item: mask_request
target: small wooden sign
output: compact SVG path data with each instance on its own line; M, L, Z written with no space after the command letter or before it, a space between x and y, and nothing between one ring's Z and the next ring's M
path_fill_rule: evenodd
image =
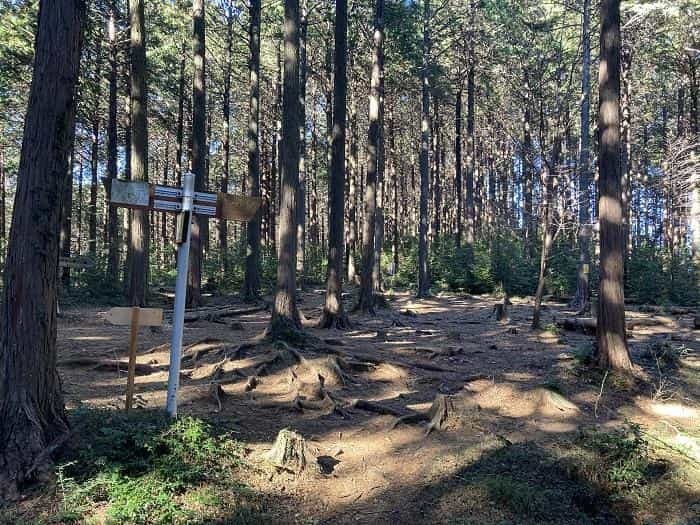
M104 319L111 324L116 325L131 325L133 307L116 307L105 312ZM139 308L139 326L160 326L163 321L163 310L160 308Z
M159 308L120 307L116 307L104 313L104 319L108 322L115 325L130 325L129 353L129 357L126 398L126 411L131 409L133 401L136 361L137 338L139 326L161 326L163 318L163 310Z

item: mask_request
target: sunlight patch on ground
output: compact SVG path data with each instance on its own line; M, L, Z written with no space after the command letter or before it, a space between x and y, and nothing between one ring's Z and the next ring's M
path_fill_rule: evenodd
M700 410L680 403L668 403L650 402L642 404L641 409L661 417L669 417L681 419L695 419L700 426Z

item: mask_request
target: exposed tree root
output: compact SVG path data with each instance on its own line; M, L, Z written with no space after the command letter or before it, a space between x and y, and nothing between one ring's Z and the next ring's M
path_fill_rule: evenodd
M205 320L211 322L222 322L221 318L255 313L267 310L268 307L265 305L246 308L204 308L193 311L185 312L184 322L194 322L200 320Z
M320 318L316 327L323 329L327 329L348 330L352 328L352 324L347 316L344 312L339 314L332 313L324 308Z
M434 430L442 430L446 428L455 415L455 411L454 404L451 397L441 394L437 394L428 412L426 413L415 413L402 416L393 424L392 429L401 424L416 424L424 422L428 423L426 429L425 435L430 434Z
M94 370L99 371L107 371L126 372L128 368L128 362L117 360L93 358L82 357L80 358L71 358L59 361L57 366L64 367L90 367ZM135 373L138 375L148 375L159 371L159 369L150 365L141 363L135 363Z
M349 407L382 415L389 415L400 418L404 415L402 412L382 404L362 399L355 399L350 402Z

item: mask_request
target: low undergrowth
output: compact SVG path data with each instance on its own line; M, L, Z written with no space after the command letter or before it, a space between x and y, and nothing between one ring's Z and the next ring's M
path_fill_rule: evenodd
M470 510L468 516L456 517L456 523L510 523L533 524L634 523L649 520L654 523L694 523L688 509L693 500L692 486L683 471L662 457L661 452L646 437L638 425L630 423L614 430L583 429L563 446L543 447L533 442L514 444L489 452L456 476L457 481L471 497L461 497L461 501L488 501L488 506ZM482 512L490 506L492 510L488 518L483 516L474 521L473 514Z
M241 460L242 446L227 433L216 433L212 426L201 420L187 417L171 422L163 414L137 411L129 415L110 411L90 410L72 414L78 437L71 450L57 463L55 489L55 510L42 523L172 524L185 523L261 523L266 521L260 510L259 497L236 480L243 465Z

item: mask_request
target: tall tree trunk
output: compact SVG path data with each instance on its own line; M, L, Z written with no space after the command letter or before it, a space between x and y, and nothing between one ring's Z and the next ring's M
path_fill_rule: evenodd
M181 52L181 57L179 75L178 102L177 131L176 132L176 181L178 188L182 185L184 142L184 117L185 110L184 106L185 102L185 61L186 51L185 44L183 41Z
M260 197L260 182L259 109L260 87L259 75L260 67L260 34L261 0L251 0L249 6L249 17L249 114L247 136L248 163L247 168L247 187L251 197ZM245 275L242 295L247 301L258 297L260 288L260 245L261 209L255 215L247 224Z
M206 126L205 45L205 7L204 0L193 0L193 54L194 62L192 108L192 169L195 176L195 191L206 191L206 169L207 149ZM205 235L205 222L208 218L200 215L194 215L192 219L190 258L187 301L188 306L198 306L202 304L201 288L202 264Z
M278 262L277 271L277 282L271 319L268 333L272 338L288 337L302 327L296 303L297 201L299 182L299 53L299 23L300 17L299 0L284 0L284 86L282 102L282 117L281 166L282 172L280 194Z
M131 181L148 181L148 148L146 62L145 22L144 17L144 0L129 0L131 66L130 85L131 107ZM147 299L147 288L149 261L149 221L148 212L144 210L131 210L130 241L129 287L127 297L129 304L136 306L145 306Z
M462 168L462 90L461 88L457 91L455 106L455 143L454 147L455 155L455 181L456 209L455 218L456 222L455 243L458 248L461 246L463 235L463 224L462 220L463 198Z
M72 228L73 196L73 171L75 147L75 125L72 130L72 136L70 140L71 148L68 168L68 172L62 192L63 203L61 217L61 226L59 242L59 252L61 257L69 258L71 254ZM71 278L70 267L67 266L62 268L61 279L63 287L67 289L70 287ZM2 175L3 209L3 221L4 219L4 178L2 153L0 150L0 175ZM4 230L3 232L3 242L4 240Z
M598 117L599 139L599 205L600 239L600 267L599 304L597 322L597 364L602 367L617 369L632 369L626 337L624 296L624 254L625 240L623 229L620 158L620 66L621 44L620 21L620 0L602 0L600 16L601 20L599 86L599 113Z
M4 262L5 258L5 251L7 235L6 228L7 215L6 198L6 183L5 162L4 149L0 146L0 261ZM71 154L71 162L69 166L69 170L72 170L72 152Z
M307 0L303 0L302 16L300 23L300 94L299 98L300 116L300 126L299 130L300 140L299 183L299 194L297 198L297 260L296 264L297 278L300 287L304 288L305 272L305 266L306 208L305 204L306 196L306 173L305 166L306 144L306 95L307 73L307 29L308 25L306 8Z
M590 0L583 0L582 37L582 74L580 120L579 167L579 228L578 237L579 259L577 274L577 287L572 306L581 310L586 310L589 301L590 249L590 241L592 234L591 224L592 220L590 207L591 197L590 146L590 57L591 53L590 34Z
M377 195L377 176L379 160L380 134L380 107L383 45L384 41L384 0L376 0L373 37L374 45L370 87L368 144L367 157L367 172L364 193L364 217L362 237L362 256L361 283L357 309L374 314L375 298L372 277L374 266Z
M117 112L117 48L116 21L117 15L115 1L110 5L110 15L108 25L109 53L109 80L107 138L107 177L111 180L117 179L118 145ZM111 206L108 201L107 210L107 278L114 278L117 274L119 263L119 243L118 214L116 206ZM109 199L109 192L105 198Z
M531 91L529 83L529 73L526 68L524 75L524 106L523 129L522 164L523 206L523 223L525 251L528 258L533 258L535 250L535 242L536 226L534 214L533 197L534 176L533 173L533 161L534 155L532 139L531 122Z
M227 6L226 55L224 78L223 106L222 111L224 122L224 132L223 147L224 153L223 170L219 188L221 192L228 192L229 179L230 175L230 142L231 132L230 111L231 89L231 80L233 53L233 27L234 17L232 0L230 0ZM230 268L230 260L228 252L228 229L226 220L220 219L217 224L220 263L220 268L225 280L228 275Z
M63 193L68 175L68 161L75 116L75 89L80 61L81 31L85 13L85 3L74 0L40 1L35 42L34 69L25 124L17 181L14 211L5 270L0 329L0 500L16 499L23 485L33 479L48 474L50 457L47 452L59 444L69 430L64 408L60 380L56 367L56 310L60 223Z
M429 72L430 60L429 56L431 44L430 39L430 0L424 0L422 57L421 80L422 89L421 98L421 138L420 161L419 247L418 262L418 281L417 298L426 297L429 293L428 246L428 200L430 168L429 163L430 133L431 126L430 119L430 83Z
M91 256L95 257L97 250L97 200L98 178L99 148L100 118L101 115L100 110L102 86L101 78L102 54L102 35L98 33L95 55L95 69L96 89L94 94L95 98L93 102L91 113L92 122L91 147L91 175L90 200L88 218L89 230L88 249Z
M347 32L347 0L336 0L335 27L333 113L332 150L328 189L329 199L329 247L326 298L319 326L323 328L331 328L344 329L349 327L349 322L343 308L342 299L342 282L344 235L345 148L346 104L347 83L346 74Z
M466 248L467 264L470 268L473 264L473 257L475 237L475 209L474 188L475 150L474 124L475 120L475 67L476 63L474 37L474 30L475 0L470 2L470 28L468 38L467 104L466 141L467 168L465 181L466 191Z
M348 199L348 241L347 266L347 280L351 283L356 281L356 259L357 231L357 209L356 205L358 162L358 150L357 143L358 139L357 124L357 106L356 97L353 95L352 100L350 118L349 176Z

